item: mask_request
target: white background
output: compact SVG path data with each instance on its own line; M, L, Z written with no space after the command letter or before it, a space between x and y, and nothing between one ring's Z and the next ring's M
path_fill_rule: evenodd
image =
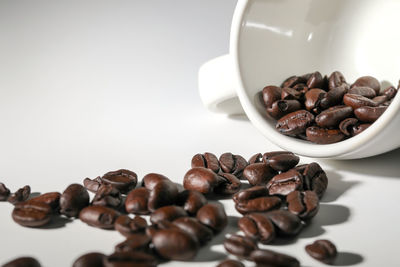
M162 173L177 182L181 182L194 154L207 151L218 154L229 151L248 158L255 153L279 149L270 143L244 118L233 119L209 113L201 104L197 90L197 71L200 65L207 60L228 52L230 22L235 4L234 0L114 1L26 1L2 0L0 4L0 180L13 191L29 183L33 192L63 191L70 183L79 183L86 177L95 177L111 170L125 168L135 171L141 177L150 172ZM336 244L340 253L336 266L398 266L398 239L400 235L398 204L400 200L400 149L387 154L363 160L341 161L317 160L327 171L330 184L316 219L290 244L275 244L267 247L295 256L302 262L302 266L323 266L305 254L304 246L318 238L328 238ZM39 259L43 266L70 266L75 258L88 251L98 251L109 254L123 238L118 232L95 229L77 220L70 222L63 220L48 229L25 229L11 220L12 204L0 203L1 220L0 225L0 264L21 255L30 255ZM230 217L229 227L201 251L193 263L169 262L168 266L212 266L227 256L221 244L225 234L237 231L236 223L239 215L234 209L231 200L222 200ZM314 159L302 158L302 162L310 162Z

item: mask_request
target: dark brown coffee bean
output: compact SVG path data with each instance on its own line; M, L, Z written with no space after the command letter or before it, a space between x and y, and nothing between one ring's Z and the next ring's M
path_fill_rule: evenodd
M18 203L26 201L29 197L30 195L31 189L29 185L27 185L22 188L19 189L15 192L9 195L7 201L14 205Z
M170 180L168 179L164 179L156 184L150 192L148 202L148 208L151 212L161 207L174 204L176 202L178 195L178 189L176 185Z
M286 87L292 87L296 85L297 84L302 83L306 83L308 78L299 76L292 76L288 78L282 83L281 88Z
M285 115L286 115L290 113L301 109L301 104L298 100L286 99L284 100L278 100L272 104L271 108L267 108L267 111L269 115L275 119L279 119Z
M310 219L316 215L318 211L319 207L319 200L318 196L315 192L311 191L294 191L287 195L286 200L288 204L288 210L292 213L300 217L301 219L306 220Z
M122 193L127 193L133 189L134 189L137 183L137 175L135 172L128 170L124 169L120 169L120 170L108 172L101 177L102 183L109 184L116 188L117 189Z
M257 185L264 185L268 183L271 179L277 172L268 165L265 163L255 163L247 166L243 172L243 176L248 180L250 184L254 186Z
M373 122L377 120L383 113L387 108L386 106L372 107L365 106L355 109L354 112L355 115L360 121L365 122Z
M86 189L82 185L78 184L70 184L65 190L62 194L60 198L60 213L65 215L68 217L78 217L81 210L85 207L89 205L89 195Z
M300 93L301 93L300 98L303 99L304 95L308 90L309 89L306 84L302 83L298 83L300 84L295 84L297 85L293 86L293 90L294 89Z
M222 173L219 175L225 179L225 181L221 183L221 184L214 189L214 192L218 194L233 194L239 191L241 186L241 182L240 181L235 175L228 173Z
M343 100L344 104L354 109L356 109L363 106L377 106L376 102L373 100L360 95L352 94L345 94L343 98Z
M230 259L227 259L219 263L216 267L245 267L245 265L239 261Z
M283 89L282 87L281 98L283 100L298 100L302 97L302 93L293 88L288 87L284 87Z
M225 228L228 222L227 215L226 215L224 207L220 204L207 204L198 210L196 217L201 223L211 228L214 232L218 232Z
M103 260L104 266L105 267L126 267L130 266L145 267L153 267L157 266L157 262L156 258L152 255L144 252L138 251L131 251L127 252L116 252L108 256Z
M242 174L244 169L248 164L246 160L241 156L239 155L235 155L229 152L221 155L219 159L219 163L223 172L228 173L230 173L236 176L237 178L242 179Z
M311 89L305 93L305 103L304 101L305 106L308 111L312 111L315 113L319 113L320 107L320 103L321 99L325 97L326 93L324 90L316 88L312 89Z
M155 173L149 173L144 176L142 182L142 186L151 191L152 190L153 190L156 185L160 182L165 180L169 180L170 181L167 177L161 174Z
M95 252L91 252L93 253L88 253L81 256L77 259L74 262L72 266L73 267L103 267L103 260L104 260L106 256L104 254Z
M314 191L319 197L321 199L327 188L328 184L328 179L325 172L318 163L314 162L308 164L304 169L303 175L304 179L304 189Z
M342 105L340 106L335 106L323 111L318 115L315 117L315 121L319 127L329 128L338 126L340 122L346 118L350 117L353 113L353 109L349 106Z
M145 252L149 251L149 246L152 238L143 233L135 233L130 235L129 235L126 240L120 243L115 246L115 251L118 252L128 252L141 251Z
M254 261L257 265L258 266L263 266L284 267L300 267L300 262L295 258L288 255L272 251L273 250L262 249L258 249L260 250L255 250L251 253L250 257L252 261Z
M263 158L264 162L277 171L286 171L294 167L298 164L300 158L291 152L287 151L272 151L274 152L270 152L264 153Z
M214 154L207 152L203 154L197 154L194 156L193 157L191 163L192 168L198 167L202 167L207 168L212 170L213 172L218 173L220 169L220 167L218 159Z
M143 218L139 216L135 216L132 220L129 216L125 215L121 215L123 216L120 216L116 219L114 224L114 228L123 235L127 237L133 234L140 232L144 232L147 226L147 221Z
M364 76L359 78L352 84L351 88L352 87L369 87L373 89L376 93L377 96L380 92L380 85L379 81L375 78L371 76Z
M83 184L86 189L91 192L96 193L99 188L101 185L102 181L100 176L97 177L93 179L87 178L86 177L83 181Z
M204 244L211 240L213 236L213 233L211 229L199 222L196 218L186 217L181 217L173 221L174 226L175 225L182 230L195 237L199 243L200 244Z
M344 134L347 136L353 136L353 127L358 124L358 120L355 118L347 118L340 122L339 126L339 130Z
M286 210L274 210L266 213L265 214L272 222L275 225L276 229L278 235L286 236L291 235L295 235L299 233L303 226L302 222L301 221L297 216Z
M387 100L393 99L396 95L398 90L395 87L391 86L387 88L383 91L383 95L387 96Z
M22 257L15 259L4 264L2 267L41 267L40 263L34 258L30 257Z
M389 100L387 99L389 99L387 95L379 95L381 96L377 96L372 99L372 100L375 104L375 106L378 106L383 104Z
M261 186L254 186L240 191L233 196L233 201L236 203L241 203L246 202L251 199L256 199L254 198L269 196L268 190L265 185Z
M265 213L250 213L242 217L238 222L239 229L247 236L253 239L258 240L263 244L267 244L271 242L276 236L275 232L275 228L270 219L266 217Z
M250 256L251 252L257 249L259 249L255 240L246 236L243 236L235 234L225 239L224 244L225 249L230 253L240 258L247 258Z
M293 112L286 115L278 120L276 126L277 130L281 133L287 135L295 135L303 133L306 129L314 120L314 115L309 112L305 110L299 110L294 112Z
M248 164L259 163L263 162L263 158L261 153L257 153L255 154L250 158L248 162L250 163Z
M327 264L333 264L337 256L337 251L336 247L331 241L327 240L317 240L310 244L305 247L306 252L312 257L317 260L323 262Z
M191 169L185 174L183 184L184 188L188 190L193 190L198 191L204 194L208 194L213 193L215 188L222 183L226 182L226 180L211 170L203 167L196 167Z
M79 218L80 220L86 223L91 226L106 229L114 229L114 224L117 218L120 214L116 210L103 206L89 206L84 208L80 211Z
M170 221L166 220L161 220L147 227L145 231L146 235L147 235L152 238L157 231L167 229L174 229L181 230L181 229Z
M6 201L7 199L10 194L10 190L2 183L0 183L0 201Z
M16 204L12 213L12 217L15 222L23 226L28 227L40 227L48 224L51 219L51 215L52 211L51 207L47 204L42 202L20 202Z
M196 256L199 246L198 242L191 235L184 231L176 229L166 229L164 230L160 230L155 233L152 239L152 242L157 253L164 258L170 260L179 260L184 261L193 259Z
M274 102L281 99L282 88L275 86L265 86L262 91L262 95L265 107L268 108L270 108Z
M353 126L352 131L354 136L359 134L368 128L371 124L367 123L363 124L358 124Z
M355 86L348 90L348 93L351 94L360 95L365 97L368 98L372 99L373 98L377 95L375 90L369 87L361 87Z
M341 104L343 97L347 92L348 90L348 86L345 84L341 85L343 86L336 87L329 90L321 100L320 102L320 106L322 109L326 109L333 106Z
M317 71L317 72L312 73L310 77L308 78L307 83L307 87L310 88L322 88L323 86L323 78L320 72Z
M185 211L190 215L195 215L200 208L206 204L207 204L207 200L204 195L197 191L191 190L184 190L178 194L177 202L175 203L179 206L182 206Z
M99 187L92 201L92 205L106 206L109 207L113 208L117 208L122 205L122 197L120 191L111 185L107 184L104 184Z
M292 169L286 172L283 172L275 176L268 182L267 186L270 195L286 195L293 191L298 190L302 190L303 186L303 178L301 174L295 169Z
M345 138L345 135L338 129L329 129L323 128L316 126L312 126L307 128L306 132L307 140L308 140L314 143L321 144L328 144L335 143L341 141Z
M158 209L153 212L150 217L150 221L153 223L156 223L162 220L172 221L180 217L184 217L188 215L184 209L182 207L176 206L170 205L172 206L165 206Z
M331 90L338 87L344 85L342 84L346 84L346 81L342 73L338 71L335 71L330 75L328 79L329 81L329 90Z
M59 202L61 195L59 192L50 192L37 196L27 201L30 202L40 202L48 204L51 208L53 212L57 212L59 209Z
M242 214L246 214L252 212L263 212L275 209L279 209L281 205L281 199L278 197L270 196L272 197L260 197L241 202L235 203L235 207L238 212Z
M142 215L149 214L150 211L148 209L148 203L150 192L147 188L143 187L132 190L132 191L129 192L125 201L125 208L128 213L137 214Z

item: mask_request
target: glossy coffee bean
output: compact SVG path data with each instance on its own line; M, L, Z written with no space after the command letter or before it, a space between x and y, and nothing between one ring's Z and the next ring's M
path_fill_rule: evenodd
M127 193L132 190L136 186L137 182L137 174L134 172L129 170L123 169L119 169L121 170L113 171L109 172L103 175L101 178L102 183L109 184L116 188L117 189L122 193Z
M2 183L0 183L0 201L6 201L7 199L10 194L10 190Z
M21 202L16 204L12 213L12 217L15 222L23 226L28 227L40 227L48 224L51 219L52 209L48 204L41 202L31 202Z
M214 189L222 183L226 182L226 180L211 170L203 167L196 167L191 169L186 173L184 177L183 184L184 188L188 190L194 190L200 192L204 194L209 194L214 192Z
M259 249L255 240L246 236L243 236L235 234L225 239L224 243L224 247L226 251L240 258L247 258L250 256L251 252L257 249Z
M264 244L268 244L274 239L276 235L274 226L271 220L263 213L249 213L242 217L238 222L239 229L247 236L251 238L259 241Z
M300 110L293 112L286 115L278 120L276 125L276 129L281 133L285 135L295 135L299 134L304 133L307 127L311 125L311 124L314 120L314 115L309 112L306 110Z
M304 189L314 191L318 196L321 199L327 188L328 184L328 180L327 176L325 172L318 163L314 162L311 163L306 165L302 174L303 174L304 180Z
M360 107L354 110L354 113L355 115L360 121L365 122L373 122L377 120L384 112L388 108L385 106L373 107L363 106L365 107Z
M138 251L130 251L128 252L116 252L106 257L103 261L104 267L119 267L136 266L140 266L153 267L157 266L157 262L156 258L152 255L144 252Z
M86 189L91 192L96 193L99 188L102 184L101 177L99 176L93 179L87 178L86 177L83 181L83 184Z
M340 122L346 118L350 117L353 113L353 109L351 107L343 105L339 105L341 106L335 106L323 111L318 115L315 117L315 121L319 127L330 128L338 126Z
M40 263L34 258L32 257L22 257L15 259L4 264L2 267L41 267Z
M263 266L284 267L300 267L300 262L295 258L291 256L284 254L265 249L260 249L252 252L250 256L250 259L255 262L258 266Z
M309 77L293 76L290 77L288 77L281 85L282 89L284 87L292 87L300 83L306 83Z
M104 206L88 206L81 210L79 215L79 219L83 222L84 222L91 226L106 229L114 229L114 224L117 218L120 214L115 210Z
M371 124L367 123L363 123L365 124L358 124L353 126L352 131L354 136L359 134L368 128Z
M265 86L262 91L262 95L265 107L268 108L272 107L272 104L278 100L281 100L281 96L282 90L280 87L274 86Z
M241 182L240 181L235 175L228 173L220 173L220 178L221 176L224 180L221 184L216 187L215 186L214 192L217 194L233 194L239 191L241 186Z
M269 196L268 190L266 186L264 185L260 186L254 186L240 191L233 196L233 200L236 204L239 203L244 203L248 201L249 200L261 197L264 197Z
M317 240L314 242L306 246L305 249L308 254L315 259L325 263L328 264L333 264L337 256L337 251L336 247L331 241L327 240Z
M349 94L349 93L344 95L343 100L344 104L354 109L356 109L363 106L373 106L371 107L377 106L377 103L373 100L363 96L354 94Z
M305 93L305 100L304 104L307 110L309 111L313 111L314 113L318 113L320 108L320 103L321 99L325 97L326 93L324 90L316 88L312 89L311 89Z
M339 129L331 129L323 128L316 126L312 126L307 128L306 132L307 140L317 144L327 144L336 143L341 141L344 140L345 136Z
M235 208L238 212L242 214L246 214L252 212L264 212L269 211L275 209L279 209L281 205L281 199L278 197L271 196L267 197L260 197L241 202L235 204Z
M154 223L147 227L145 231L146 235L152 238L157 231L167 229L174 229L181 230L178 226L174 225L171 221L163 220L161 220Z
M340 86L347 83L342 73L338 71L335 71L330 75L328 79L329 85L329 89L331 90Z
M204 244L211 240L213 237L213 233L211 229L199 222L196 218L188 217L181 217L179 218L174 220L173 223L176 226L180 229L186 232L192 236L196 238L199 243L200 244Z
M211 228L214 232L218 232L222 230L227 226L228 220L224 207L220 204L212 204L210 203L203 206L203 207L198 210L196 217L201 223Z
M271 108L267 108L267 111L270 116L276 119L279 119L285 115L289 114L290 113L301 109L301 104L298 100L292 99L286 99L282 100L278 100L272 104Z
M268 152L263 154L263 159L265 163L266 163L272 168L277 171L287 171L292 168L293 168L297 165L299 161L299 157L292 153L293 152L285 151L274 151L272 152Z
M148 203L150 192L147 188L143 187L141 187L133 190L129 192L125 201L125 208L126 212L134 214L145 215L151 213L148 209Z
M153 188L150 192L148 202L148 210L153 211L161 207L174 204L176 202L178 195L178 189L176 185L170 180L169 179L165 179L155 184Z
M135 216L133 219L126 215L122 215L117 218L114 223L114 228L123 235L127 237L133 234L141 232L145 232L144 231L148 225L146 220L143 218L139 216Z
M303 226L303 225L301 221L297 216L286 210L275 210L265 213L265 214L272 222L274 225L278 235L284 236L288 236L295 235L299 233Z
M199 246L198 242L191 235L184 231L176 229L163 229L165 230L160 230L155 233L152 239L152 242L157 253L162 257L169 260L176 260L185 261L193 259L196 256Z
M308 88L322 88L323 86L324 81L323 77L321 73L317 71L317 72L312 73L310 77L308 79L306 84Z
M207 152L203 154L197 154L194 156L193 157L191 163L192 168L198 167L202 167L210 169L214 172L217 173L219 172L220 168L219 162L217 157L212 153Z
M96 252L92 252L83 255L76 259L73 264L72 267L103 267L103 260L104 260L106 256L104 254Z
M139 251L148 252L150 247L151 239L152 238L143 233L136 233L129 235L126 240L120 243L115 246L115 251L118 252L130 252Z
M338 105L342 102L343 96L347 93L348 89L348 86L345 84L341 85L341 86L330 89L321 100L320 102L320 106L323 110L324 109L337 105Z
M255 163L259 163L263 162L263 158L261 153L257 153L252 156L251 157L248 162L249 162L249 165Z
M230 173L241 179L244 168L248 165L247 161L241 156L239 155L235 155L229 152L222 154L219 159L219 163L223 172L228 173Z
M362 87L355 86L348 90L349 95L350 94L354 94L366 97L371 99L377 96L377 94L375 90L369 87L362 86Z
M339 129L344 135L348 136L352 136L354 135L353 130L353 126L357 125L358 124L358 120L355 118L347 118L342 121L341 121L339 125Z
M62 194L60 198L60 213L69 217L78 217L81 210L85 207L89 205L89 195L86 189L82 185L78 184L70 184L65 190Z
M380 85L379 81L375 78L371 76L365 76L358 78L352 85L351 87L369 87L373 89L377 96L380 92Z
M227 259L219 263L216 267L245 267L245 265L239 261L231 259Z
M92 201L92 205L106 206L109 207L113 208L117 208L122 205L122 197L120 191L111 185L107 184L104 184L99 187Z
M288 211L289 211L304 220L310 219L316 215L318 211L319 207L319 197L315 192L311 191L294 191L287 195L286 200L288 204Z
M372 99L372 100L375 104L375 106L379 106L384 104L384 103L388 102L389 98L387 95L380 95L378 96L377 96L373 98Z
M295 169L292 169L286 172L283 172L275 176L268 182L267 186L270 195L286 195L293 191L298 190L302 190L303 186L303 178L301 174Z
M191 190L184 190L178 194L177 200L176 204L179 206L182 206L185 211L190 215L195 215L200 208L206 204L207 204L207 200L204 195L197 191Z
M39 202L47 204L51 207L52 211L53 212L57 212L59 209L59 202L61 195L59 192L48 192L50 193L45 193L43 194L28 200L26 201L29 202Z
M393 99L396 95L398 90L395 87L391 86L387 88L383 91L383 95L387 96L387 100Z
M150 217L150 221L153 223L156 223L162 220L172 221L180 217L185 217L189 215L186 212L182 207L170 205L171 206L165 206L158 209L153 212Z
M281 99L284 100L299 100L302 95L302 93L293 88L288 87L284 87L282 88Z
M257 185L264 185L268 183L271 179L277 172L268 165L269 164L263 163L253 163L255 164L251 164L246 167L243 173L243 177L244 177L248 180L250 184L254 186Z
M7 201L14 205L18 203L26 201L29 197L30 195L31 189L29 185L27 185L22 188L19 189L15 192L9 195Z

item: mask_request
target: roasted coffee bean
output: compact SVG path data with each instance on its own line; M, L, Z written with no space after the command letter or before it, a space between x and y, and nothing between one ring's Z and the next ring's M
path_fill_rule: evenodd
M157 253L162 257L169 260L178 260L185 261L193 259L196 256L199 246L198 242L191 235L184 231L176 229L166 229L157 231L152 238L152 242Z
M348 86L345 84L341 85L341 86L330 89L321 100L320 102L320 106L323 110L324 109L337 105L338 105L342 102L343 96L347 93L348 89Z
M267 86L263 88L262 93L263 100L266 108L270 108L274 102L281 99L282 88L275 86Z
M106 229L114 229L114 224L117 218L120 214L116 210L103 206L89 206L82 209L79 214L79 219L84 222L91 226Z
M143 187L132 190L132 191L129 192L125 201L125 208L128 213L143 215L149 214L150 211L148 209L148 203L150 192L147 188Z
M347 136L353 136L353 127L358 124L358 120L355 118L347 118L340 122L339 126L339 130L344 134Z
M176 202L178 195L178 189L176 185L170 180L168 179L164 179L156 184L150 192L148 202L148 208L151 212L161 207L174 204Z
M199 222L196 218L186 217L181 217L179 218L174 220L173 223L175 225L182 230L195 237L199 243L200 244L204 244L212 239L213 235L213 233L211 229Z
M40 202L48 204L51 208L53 212L55 212L59 210L59 202L61 195L59 192L48 192L50 193L46 193L33 198L27 201L30 202Z
M15 222L23 226L28 227L40 227L48 224L51 219L51 215L52 211L51 207L47 204L42 202L31 202L21 202L16 204L12 213L12 217Z
M22 188L19 189L15 192L9 195L7 201L14 205L18 203L26 201L29 197L30 195L31 189L29 185L27 185Z
M301 109L301 103L297 100L290 100L286 99L284 100L279 100L273 103L271 107L272 108L267 108L267 111L270 116L276 119L278 119L290 113Z
M281 98L283 100L297 100L301 98L302 94L302 93L293 88L288 87L284 87L283 89L282 87Z
M62 194L60 198L60 213L65 215L68 217L78 217L81 210L85 207L89 205L89 195L86 189L82 185L78 184L70 184L65 190Z
M194 156L193 157L191 163L192 168L198 167L202 167L207 168L212 170L213 172L218 173L220 169L220 167L218 159L214 154L207 152L203 154L197 154Z
M126 240L120 243L115 246L115 251L118 252L142 251L145 252L149 251L149 246L151 241L151 237L143 233L136 233L129 235Z
M372 99L373 102L375 102L375 105L378 106L379 106L387 102L389 98L388 97L387 95L379 95L381 96L377 96Z
M350 117L353 113L353 109L349 106L342 105L340 106L335 106L323 111L318 115L315 117L315 121L319 127L329 128L338 126L340 122L346 118Z
M267 186L270 195L286 195L293 191L298 190L302 190L303 188L303 178L301 174L295 169L292 169L286 172L283 172L275 176L268 182Z
M224 244L225 249L230 253L240 258L247 258L250 256L251 252L257 249L259 249L255 240L246 236L243 236L235 234L225 239Z
M287 195L286 200L288 204L288 210L292 213L300 217L301 219L306 220L310 219L316 215L318 211L319 207L319 200L318 196L315 192L311 191L294 191Z
M4 264L2 267L41 267L40 263L34 258L30 257L22 257L15 259Z
M224 207L220 204L207 204L198 210L196 217L201 223L211 228L214 232L218 232L225 228L228 222L227 216L225 212Z
M373 107L363 106L365 107L360 107L354 110L354 113L355 115L360 121L365 122L373 122L377 120L384 112L387 108L386 106Z
M216 267L245 267L245 265L239 261L230 259L227 259L219 263Z
M180 217L184 217L188 215L184 209L182 207L170 205L171 206L165 206L158 209L153 212L150 217L150 221L153 223L156 223L162 220L172 221Z
M284 267L300 267L300 262L295 258L288 255L272 251L273 250L262 249L258 249L260 250L255 250L251 253L250 258L253 261L258 265L256 266L263 266Z
M242 217L238 222L239 229L247 236L251 238L259 241L264 244L268 244L274 239L276 235L274 226L271 220L263 213L249 213Z
M10 194L10 190L2 183L0 183L0 201L6 201L7 199Z
M132 190L136 186L137 182L137 174L134 172L129 170L123 169L119 169L121 170L113 171L109 172L103 175L101 178L102 183L109 184L116 188L117 189L122 193L127 193Z
M342 73L338 71L335 71L330 75L328 79L329 81L329 89L331 90L338 87L344 85L342 84L346 84L346 81Z
M324 90L316 88L312 89L311 89L305 93L305 103L304 101L305 106L308 111L312 111L315 113L319 113L321 99L325 97L326 93Z
M314 162L311 163L305 166L303 173L304 181L304 189L314 191L318 196L321 199L326 190L326 189L328 185L328 179L325 172L318 163Z
M261 197L264 197L269 195L267 187L264 185L262 186L254 186L240 191L233 196L233 201L236 203L241 203L246 202L249 200Z
M281 87L292 87L300 83L306 83L309 77L293 76L292 76L288 78L282 83Z
M371 107L377 106L377 103L373 100L360 95L352 94L345 94L343 98L343 100L344 104L354 109L356 109L363 106L373 106Z
M191 169L185 174L183 184L184 188L188 190L193 190L198 191L204 194L209 194L214 192L214 189L222 183L226 182L226 179L225 179L211 170L203 167L196 167Z
M178 194L177 202L175 203L179 206L182 206L185 211L190 215L195 215L200 208L206 204L207 204L207 200L204 195L197 191L191 190L184 190Z
M383 91L383 95L387 96L387 100L393 99L396 95L397 93L397 89L395 87L391 86L387 88Z
M295 135L303 133L308 126L314 121L314 115L309 112L306 110L299 110L294 112L293 112L286 115L278 120L276 126L277 130L281 133L285 135Z
M244 169L248 164L246 160L241 156L239 155L235 155L229 152L222 154L219 159L219 163L223 172L228 173L230 173L236 176L237 178L242 179L242 174Z
M367 123L363 124L358 124L353 126L352 131L354 136L359 134L368 128L371 124Z
M96 252L92 252L90 253L84 254L74 261L72 267L103 267L103 261L106 257L104 254Z
M156 258L152 255L144 252L138 251L131 251L127 252L116 252L106 257L103 261L104 267L124 267L131 266L150 267L157 266L157 262Z
M303 226L302 222L301 221L297 216L286 210L275 210L265 213L265 214L272 222L274 224L277 234L283 236L288 236L295 235L299 233Z
M161 174L155 173L149 173L144 176L142 182L142 186L151 191L152 190L153 190L156 185L160 182L166 180L171 181L167 177Z
M375 78L371 76L364 76L359 78L352 84L351 88L352 87L369 87L373 89L376 93L377 96L380 92L380 85L379 81Z
M278 197L270 196L272 197L260 197L248 200L243 202L239 202L235 204L235 208L238 212L242 214L246 214L252 212L263 212L275 209L279 209L281 205L281 199Z
M111 185L107 184L105 184L100 186L95 195L92 201L92 205L106 206L109 207L113 208L117 208L122 205L122 199L120 191Z
M169 229L174 229L181 230L181 229L170 221L166 220L161 220L154 223L146 228L145 232L149 237L153 237L156 232L160 230Z
M348 90L349 95L350 94L354 94L364 96L364 97L372 99L372 98L376 97L377 94L376 94L375 90L369 87L361 87L355 86Z
M310 88L322 88L323 86L324 81L321 73L317 71L317 72L312 73L310 77L308 78L307 83L307 87Z
M263 158L264 162L266 163L275 170L278 171L286 171L294 167L298 164L300 158L291 152L287 151L272 151L274 152L270 152L264 153Z
M317 260L323 262L327 264L333 264L337 256L337 251L336 247L331 241L327 240L317 240L311 244L307 245L305 248L306 252L312 257Z
M338 129L329 129L323 128L316 126L312 126L307 128L306 132L307 140L308 140L314 143L321 144L328 144L335 143L341 141L345 138L345 135Z
M261 153L257 153L255 154L250 158L248 162L249 162L249 166L251 164L257 163L259 163L263 162L263 157Z
M147 221L143 218L139 216L135 216L132 220L129 216L125 215L121 215L123 216L120 216L116 219L114 224L114 228L123 235L127 237L133 234L140 232L144 232L147 226Z
M250 184L254 186L257 185L264 185L268 183L271 179L277 172L268 165L269 164L263 163L255 163L247 166L244 171L243 176L248 180Z
M225 179L225 181L223 182L214 189L214 192L218 194L233 194L239 191L241 186L241 182L240 181L235 175L228 173L222 173L219 175Z
M91 192L96 193L99 188L101 185L102 181L100 176L97 177L93 179L87 178L86 177L83 181L83 184L86 189Z

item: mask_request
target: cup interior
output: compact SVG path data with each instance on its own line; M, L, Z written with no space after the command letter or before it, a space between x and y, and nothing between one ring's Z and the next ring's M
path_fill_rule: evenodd
M396 10L400 10L400 1L394 0L289 0L255 0L251 1L239 1L232 26L231 49L235 51L241 87L238 92L242 104L251 121L272 141L284 148L307 156L318 157L339 157L357 149L380 131L375 127L384 127L386 122L376 123L385 117L388 122L396 112L387 112L391 109L399 110L400 105L398 96L385 113L391 113L391 116L385 114L367 130L356 136L335 144L325 145L318 145L282 135L275 130L275 122L268 117L259 95L265 85L280 85L287 77L318 71L325 75L337 70L343 73L349 83L362 76L371 75L381 81L383 89L390 85L396 86L399 80L400 60L400 33L397 29L399 18Z

